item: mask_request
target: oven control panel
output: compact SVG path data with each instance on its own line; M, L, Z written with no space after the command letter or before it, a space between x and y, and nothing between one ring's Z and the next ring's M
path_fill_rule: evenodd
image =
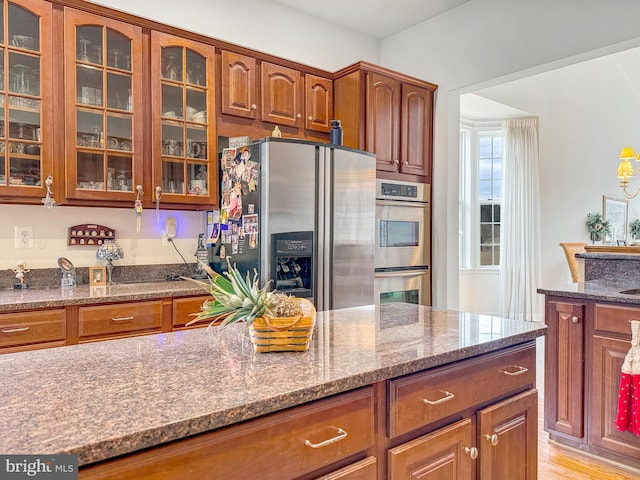
M393 200L419 202L429 202L429 186L424 184L418 183L402 182L400 181L392 182L377 180L377 198L383 200Z

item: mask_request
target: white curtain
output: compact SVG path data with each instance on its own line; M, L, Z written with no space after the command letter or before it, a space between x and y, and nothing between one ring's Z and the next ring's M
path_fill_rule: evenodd
M501 292L501 315L510 318L531 321L542 321L542 312L540 295L536 293L540 278L540 229L539 206L538 122L536 118L505 120L505 140L503 162L503 193L501 217L501 242L500 264Z

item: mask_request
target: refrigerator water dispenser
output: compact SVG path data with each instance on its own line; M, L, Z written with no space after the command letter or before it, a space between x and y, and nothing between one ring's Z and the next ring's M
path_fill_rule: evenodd
M271 237L272 252L271 259L271 277L274 281L273 288L279 292L297 296L303 298L311 298L313 294L313 280L314 276L313 265L313 232L293 232L274 234Z

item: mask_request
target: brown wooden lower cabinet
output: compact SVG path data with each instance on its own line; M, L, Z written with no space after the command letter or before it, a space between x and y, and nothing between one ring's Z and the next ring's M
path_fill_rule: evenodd
M619 384L622 364L631 344L630 320L640 319L640 307L627 304L608 303L579 297L546 295L546 322L549 327L546 338L545 381L545 428L552 440L597 455L602 458L637 468L640 463L640 438L628 432L619 432L613 424L617 414Z
M67 315L65 309L49 309L49 310L17 312L0 314L0 352L10 352L35 349L56 346L61 346L65 344Z
M103 479L134 480L157 479L171 480L232 479L246 479L277 480L299 478L321 470L329 470L333 463L338 471L348 459L353 458L355 462L367 457L374 444L374 402L373 387L367 387L248 421L243 423L186 439L114 460L80 469L79 479ZM371 471L371 466L367 463L355 468L365 472ZM343 470L344 476L328 478L358 478Z
M204 321L189 327L184 327L199 311L204 301L212 298L206 294L197 296L174 298L161 298L156 300L87 305L0 313L0 354L27 350L31 350L140 335L145 335L189 328L205 327L209 323Z
M392 447L388 453L388 480L464 480L468 479L489 480L537 480L537 392L534 387L536 367L535 344L528 343L389 381L389 433L392 443L394 438L403 439L412 432L428 430L426 434ZM446 425L432 432L430 425Z
M523 344L365 387L192 437L80 468L80 479L167 480L259 478L263 480L409 480L537 480L537 392L535 388L535 342ZM416 410L423 410L425 414L414 415Z
M631 346L630 341L597 335L593 337L592 348L593 368L592 373L591 406L589 418L590 428L589 441L594 445L636 460L636 465L640 465L640 437L627 431L623 432L617 430L614 424L617 413L618 395L621 367L625 357Z
M388 478L392 480L411 479L418 478L422 480L471 479L474 471L474 461L477 457L478 451L475 442L471 420L465 419L389 450L388 459Z
M461 480L465 479L494 480L512 479L529 480L537 480L537 390L531 390L479 410L473 418L467 418L389 450L388 462L389 480Z

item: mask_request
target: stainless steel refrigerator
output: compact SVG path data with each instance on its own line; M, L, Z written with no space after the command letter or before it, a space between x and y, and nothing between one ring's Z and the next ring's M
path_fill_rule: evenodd
M337 309L374 303L375 198L375 155L343 147L298 140L270 137L248 146L243 152L234 151L223 159L221 176L223 197L221 202L220 227L225 229L212 249L211 261L214 269L224 270L227 255L242 273L257 268L262 284L271 280L274 290L310 298L318 310ZM238 209L238 195L242 212ZM221 259L220 246L224 251Z

